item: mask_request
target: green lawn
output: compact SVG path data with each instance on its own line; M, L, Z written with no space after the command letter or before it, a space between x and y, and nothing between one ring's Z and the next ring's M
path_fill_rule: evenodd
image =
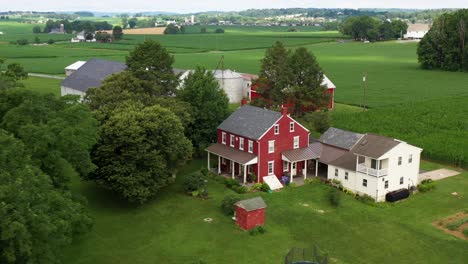
M56 79L43 78L35 77L29 77L29 78L21 82L24 86L26 89L39 92L42 93L51 93L57 96L60 96L60 84L62 80Z
M278 193L268 194L264 193L250 194L244 197L261 195L267 203L266 234L253 237L237 228L230 218L222 215L219 206L223 197L233 192L216 182L209 182L210 199L202 200L183 195L181 185L183 176L179 176L175 184L167 188L153 201L143 206L135 207L118 200L106 191L96 188L94 184L80 182L75 177L74 188L88 198L90 210L95 221L94 230L77 241L64 252L64 263L84 264L89 263L197 263L202 260L206 263L281 263L291 247L309 247L315 243L323 250L329 252L335 263L464 263L468 257L468 243L446 234L432 226L432 222L468 208L468 172L461 175L440 181L435 190L428 193L415 195L405 201L392 205L373 206L364 204L351 197L343 195L342 204L338 209L330 207L326 197L329 187L321 184L310 184L302 187L288 188ZM181 175L206 165L204 161L196 161L185 167ZM208 224L202 220L209 216L215 220ZM449 194L455 191L461 195L457 198ZM325 210L324 214L317 213L316 209ZM422 167L436 166L429 162ZM304 207L304 202L310 206Z

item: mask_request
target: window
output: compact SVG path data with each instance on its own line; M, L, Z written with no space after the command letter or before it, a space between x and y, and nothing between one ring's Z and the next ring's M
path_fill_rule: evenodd
M226 144L226 133L224 132L222 132L222 144Z
M222 158L222 165L226 165L226 159L224 158Z
M295 123L294 122L290 122L290 132L294 132L295 128Z
M295 149L299 148L299 138L301 137L297 136L295 137L294 138L293 148Z
M345 172L345 180L348 180L348 172Z
M335 168L335 177L338 177L338 169Z
M404 177L400 177L400 185L404 184Z
M362 185L365 187L367 187L367 179L363 179Z
M244 138L240 138L239 141L239 148L240 150L244 150Z
M279 135L279 126L277 123L274 127L274 133L275 135Z
M230 146L233 147L234 147L234 143L235 137L234 135L230 135Z
M400 166L402 163L402 157L398 157L398 165Z
M386 182L385 180L384 187L386 189L388 189L389 184L388 179Z
M283 171L285 172L289 171L289 163L287 161L283 161Z
M268 164L268 174L270 175L274 174L274 161L269 161Z
M408 163L412 163L413 156L414 155L410 154L408 159Z
M268 144L268 153L274 153L275 149L275 141L273 140L271 141L269 141Z
M253 153L253 143L250 139L248 142L248 151L249 153Z

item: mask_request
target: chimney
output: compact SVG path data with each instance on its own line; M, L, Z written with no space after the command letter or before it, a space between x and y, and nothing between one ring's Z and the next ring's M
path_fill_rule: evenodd
M281 113L283 116L288 115L288 107L284 106L282 106L281 109Z
M241 106L243 106L247 104L247 99L243 98L241 101Z

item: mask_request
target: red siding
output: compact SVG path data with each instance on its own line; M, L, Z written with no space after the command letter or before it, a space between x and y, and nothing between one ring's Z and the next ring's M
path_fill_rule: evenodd
M244 209L240 207L236 207L236 224L240 226L242 228L246 230L249 230L257 226L259 226L264 225L265 221L265 210L264 208L248 212Z

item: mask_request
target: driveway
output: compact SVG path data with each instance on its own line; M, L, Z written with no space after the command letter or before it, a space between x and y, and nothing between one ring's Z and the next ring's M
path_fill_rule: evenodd
M437 170L421 173L419 176L419 182L420 182L426 179L431 179L435 181L454 176L459 174L461 173L453 170L443 169L439 169Z

